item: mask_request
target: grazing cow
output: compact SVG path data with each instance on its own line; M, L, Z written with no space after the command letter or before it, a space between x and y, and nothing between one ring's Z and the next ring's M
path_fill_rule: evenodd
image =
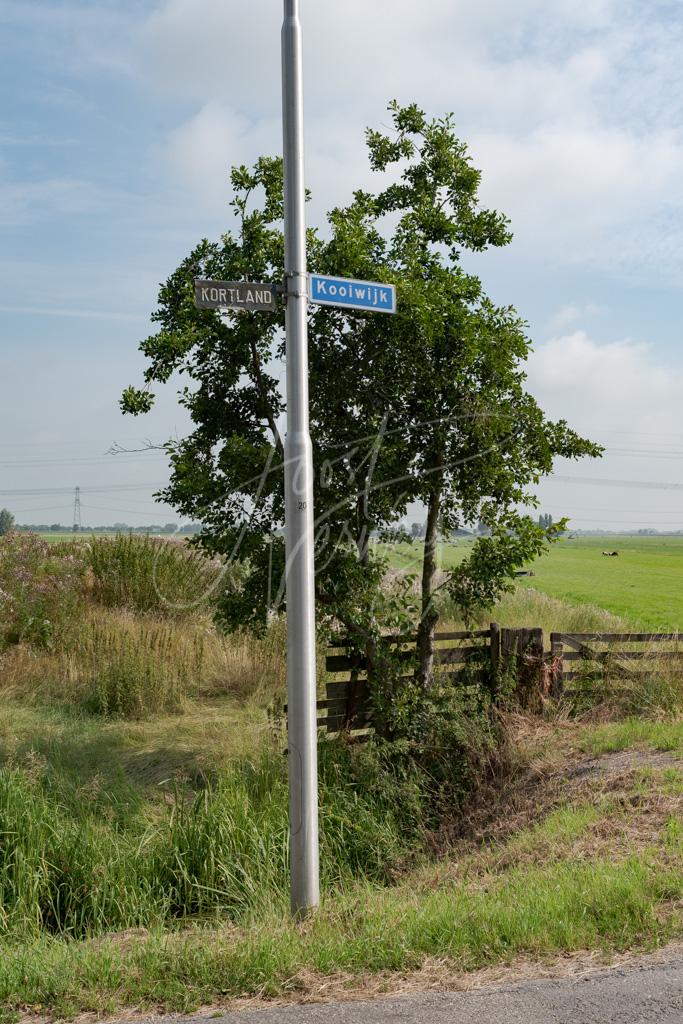
M606 557L617 557L619 554L619 552L615 550L616 551L602 551L602 555Z

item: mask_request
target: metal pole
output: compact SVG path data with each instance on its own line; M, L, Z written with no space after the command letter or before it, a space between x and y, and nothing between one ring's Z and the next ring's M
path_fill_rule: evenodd
M293 914L300 916L319 904L315 614L314 601L314 537L312 448L309 434L307 325L308 287L306 256L302 64L302 37L298 0L285 0L282 35L285 234L287 420L285 451L285 493L287 620L288 646L288 741L290 829L291 906Z

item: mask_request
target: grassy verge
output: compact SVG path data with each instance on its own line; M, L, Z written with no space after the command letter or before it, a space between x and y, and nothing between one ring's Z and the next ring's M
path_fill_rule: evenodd
M32 1010L65 1017L83 1011L111 1012L124 1006L186 1010L247 996L282 997L315 991L324 977L337 980L337 992L377 972L412 972L436 958L446 968L466 970L513 961L518 956L544 957L585 949L609 951L660 946L683 935L680 906L683 895L683 818L673 810L680 803L681 773L641 769L618 783L598 784L587 801L585 792L501 843L472 849L456 860L424 865L391 888L358 883L327 899L317 917L298 928L280 911L265 912L234 926L208 921L145 933L131 932L83 942L43 937L22 945L5 942L0 948L0 1000L8 1013ZM632 826L634 800L641 809L639 830Z
M597 756L608 753L640 748L648 748L659 751L683 753L683 721L679 720L652 721L639 718L628 718L622 721L608 722L592 727L579 735L578 742L581 749Z

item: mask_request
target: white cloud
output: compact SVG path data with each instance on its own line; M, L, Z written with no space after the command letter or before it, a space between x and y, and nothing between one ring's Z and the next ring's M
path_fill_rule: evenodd
M424 0L416 17L414 0L348 0L345 5L305 4L304 11L308 178L320 211L347 199L352 188L369 180L363 141L363 127L388 123L387 100L417 101L434 115L451 109L479 167L483 168L483 198L512 217L517 256L533 259L540 250L554 263L588 261L614 275L663 270L678 283L683 277L683 145L679 114L683 88L675 31L657 16L657 7L628 0L587 0L569 5L563 0L493 0L476 6L463 0ZM197 109L170 132L164 152L170 173L189 188L198 207L219 214L228 199L226 167L264 152L280 152L279 5L263 0L237 5L218 0L163 0L144 23L136 47L137 74L161 95L196 103Z
M550 321L550 325L552 333L564 330L573 324L585 318L594 316L603 312L603 307L593 302L585 303L568 303L561 307L552 317Z
M555 338L540 346L532 355L529 365L529 381L532 391L538 395L554 417L565 416L579 429L605 439L620 432L634 436L681 434L680 396L683 391L683 371L675 371L657 360L651 345L626 339L602 344L595 343L583 329Z
M65 214L84 214L104 209L109 193L90 182L67 178L53 178L34 182L0 181L0 226L23 224L38 219Z
M260 155L272 148L270 144L273 126L251 120L216 100L205 105L193 116L170 133L163 150L163 161L176 181L187 187L203 208L216 213L222 211L227 215L227 206L230 196L229 171L232 166L251 163Z
M683 246L683 141L669 131L635 135L619 128L593 128L577 129L553 127L524 136L483 134L472 142L480 164L487 169L481 192L487 201L508 211L517 237L525 247L533 247L554 259L629 266L642 257L654 257L660 250L660 236L655 219L667 209L669 227ZM683 263L679 257L673 269L669 260L667 269L680 273Z

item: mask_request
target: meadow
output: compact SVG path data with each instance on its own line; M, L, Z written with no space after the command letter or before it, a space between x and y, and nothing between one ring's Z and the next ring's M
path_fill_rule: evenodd
M604 609L633 624L647 630L668 632L683 628L683 537L656 537L611 536L563 538L550 547L548 553L526 567L536 574L532 577L518 579L519 589L530 588L575 606L589 604ZM381 547L393 568L416 572L422 550L419 542L414 545L404 544ZM465 556L472 542L465 538L453 543L442 543L440 547L440 563L445 569L455 565ZM617 558L602 557L602 550L618 550ZM520 622L516 625L536 625L530 622Z
M626 711L616 700L579 711L566 701L537 718L501 708L497 725L500 747L476 761L479 775L469 802L434 820L415 775L374 753L372 745L320 741L322 907L315 919L298 927L288 915L286 738L281 710L285 697L284 623L275 619L260 637L221 634L212 621L211 596L216 570L181 546L144 538L122 537L53 544L26 537L0 545L0 928L0 1023L137 1009L188 1010L244 999L295 998L391 988L396 979L438 977L445 987L456 974L527 959L658 947L682 936L683 796L683 686ZM519 587L490 614L503 624L532 623L550 629L622 629L631 621L594 606ZM634 757L631 771L585 779L584 765L625 752Z

